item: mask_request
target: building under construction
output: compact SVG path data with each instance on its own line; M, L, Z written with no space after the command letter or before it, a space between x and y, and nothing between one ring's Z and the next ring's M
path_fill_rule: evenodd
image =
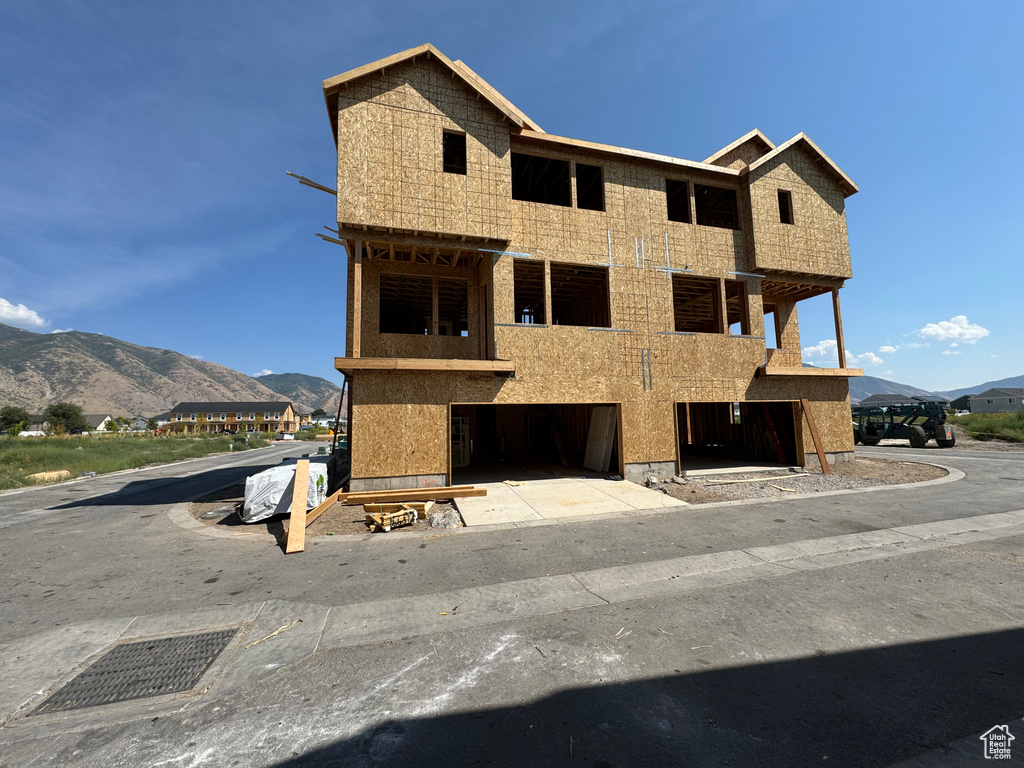
M337 147L337 238L348 255L345 354L334 361L348 382L352 490L453 484L471 472L488 468L496 477L516 466L587 467L636 479L649 472L663 477L702 461L734 460L804 464L816 459L815 443L834 461L853 457L847 378L862 371L802 367L797 303L820 294L832 295L840 362L845 360L838 291L852 274L844 202L858 187L803 133L777 146L755 130L700 162L550 135L462 63L426 44L324 81L324 95Z

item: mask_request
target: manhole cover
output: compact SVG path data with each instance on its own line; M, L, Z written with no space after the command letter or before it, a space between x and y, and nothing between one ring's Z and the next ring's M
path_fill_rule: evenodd
M41 704L31 715L73 710L184 691L192 689L237 632L237 629L226 630L123 644L114 648Z

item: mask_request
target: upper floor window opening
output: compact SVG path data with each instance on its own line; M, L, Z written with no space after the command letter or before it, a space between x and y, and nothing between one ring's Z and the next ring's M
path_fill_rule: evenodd
M445 336L456 336L465 337L469 336L468 313L468 281L463 279L447 278L438 278L438 335Z
M545 270L544 263L540 261L531 261L524 259L515 259L513 263L514 301L514 322L521 324L536 325L543 325L545 321Z
M681 223L691 223L689 186L688 182L666 178L666 195L668 220Z
M433 286L431 277L413 275L384 273L380 275L379 308L379 333L431 335L433 300Z
M750 328L749 307L747 297L747 285L745 281L739 280L725 280L727 321L730 335L750 335Z
M581 209L600 211L605 211L603 176L603 169L599 166L576 163L577 207Z
M443 171L447 173L466 175L467 171L466 134L449 131L444 131L442 143Z
M573 326L611 328L610 316L609 273L608 267L594 267L574 264L551 262L551 310L552 324Z
M706 333L725 333L722 323L721 298L719 280L712 278L703 278L674 274L672 278L674 324L675 332Z
M569 161L511 152L512 185L512 198L515 200L571 207L571 189L570 166Z
M791 191L781 190L778 190L778 198L780 223L792 225L794 222L792 199Z
M695 184L694 189L696 204L696 223L700 225L732 229L739 229L739 224L736 191L731 189Z

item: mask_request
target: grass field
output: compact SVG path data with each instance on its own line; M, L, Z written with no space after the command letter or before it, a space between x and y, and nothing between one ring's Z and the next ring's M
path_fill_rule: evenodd
M950 417L949 421L965 430L971 437L981 440L1001 439L1009 442L1024 443L1024 411L1013 413L1003 413L987 414L983 413L962 415Z
M40 472L67 469L74 479L86 470L102 474L154 464L160 464L205 456L210 454L265 446L269 442L260 438L250 438L248 446L244 438L224 436L212 437L127 437L105 436L14 438L5 436L0 438L0 490L33 484L26 476Z

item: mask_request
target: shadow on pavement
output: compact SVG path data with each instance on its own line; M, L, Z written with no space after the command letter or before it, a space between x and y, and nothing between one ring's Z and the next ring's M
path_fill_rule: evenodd
M564 691L531 703L427 718L394 719L357 736L278 764L289 768L335 766L585 766L589 768L631 768L635 766L889 766L1001 723L1016 731L1024 708L1024 630L1014 630L810 657L736 668L674 675L641 681ZM380 702L378 706L401 712L401 702ZM560 667L557 655L548 662Z

